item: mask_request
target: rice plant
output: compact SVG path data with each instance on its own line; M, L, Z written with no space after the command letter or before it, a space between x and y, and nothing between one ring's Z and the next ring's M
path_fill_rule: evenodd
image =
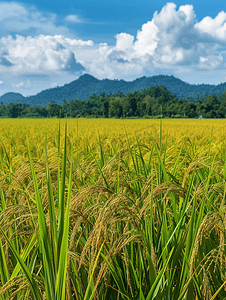
M215 120L84 120L63 121L51 120L0 120L2 124L0 151L0 198L0 299L77 299L135 299L139 300L164 299L225 299L226 291L226 271L225 256L226 222L225 187L226 169L224 121Z

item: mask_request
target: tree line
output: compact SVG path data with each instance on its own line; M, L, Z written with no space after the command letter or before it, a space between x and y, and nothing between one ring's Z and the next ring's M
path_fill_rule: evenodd
M150 87L142 91L124 94L120 93L107 95L102 92L99 96L94 95L85 100L76 100L64 101L61 105L57 104L54 100L50 101L46 107L38 106L31 106L27 104L13 103L6 105L2 103L0 105L0 117L17 118L37 118L58 117L65 118L88 117L121 118L133 117L136 118L156 118L160 117L171 118L196 118L201 116L204 118L226 118L226 92L217 97L213 95L206 96L195 101L191 101L189 97L185 99L179 99L168 91L165 87L161 86L156 87Z

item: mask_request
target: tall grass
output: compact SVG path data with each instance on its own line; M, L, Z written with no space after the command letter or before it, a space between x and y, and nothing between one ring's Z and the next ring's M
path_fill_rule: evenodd
M26 124L31 127L29 131L16 127L12 132L7 128L1 134L3 143L0 147L1 178L0 185L0 299L91 299L137 299L141 300L162 299L225 299L226 291L225 259L226 217L225 200L226 188L225 183L226 173L224 133L221 123L217 122L213 125L207 122L204 127L196 131L192 125L203 121L174 121L165 121L161 124L149 122L139 124L135 121L113 121L112 133L108 128L109 124L107 120L88 121L79 120L75 125L72 120L68 120L68 129L64 121L60 126L54 121L50 121L53 127L42 128L34 120ZM83 122L90 122L94 128L100 121L100 127L96 129L91 128L92 137Z

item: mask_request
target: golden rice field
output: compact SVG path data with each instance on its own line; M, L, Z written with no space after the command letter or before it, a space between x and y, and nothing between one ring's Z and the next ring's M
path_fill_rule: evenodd
M46 119L0 119L0 300L10 299L61 300L67 299L86 300L118 300L135 299L139 300L226 299L226 205L225 201L226 187L226 120L176 120L70 119L66 120Z

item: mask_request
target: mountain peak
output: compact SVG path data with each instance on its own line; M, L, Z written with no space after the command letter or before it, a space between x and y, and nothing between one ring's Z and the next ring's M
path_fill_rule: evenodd
M86 73L86 74L81 75L77 80L82 81L82 80L86 80L99 81L98 79L91 75Z
M25 98L22 94L18 93L10 92L8 92L3 95L12 96L16 96L20 97Z

